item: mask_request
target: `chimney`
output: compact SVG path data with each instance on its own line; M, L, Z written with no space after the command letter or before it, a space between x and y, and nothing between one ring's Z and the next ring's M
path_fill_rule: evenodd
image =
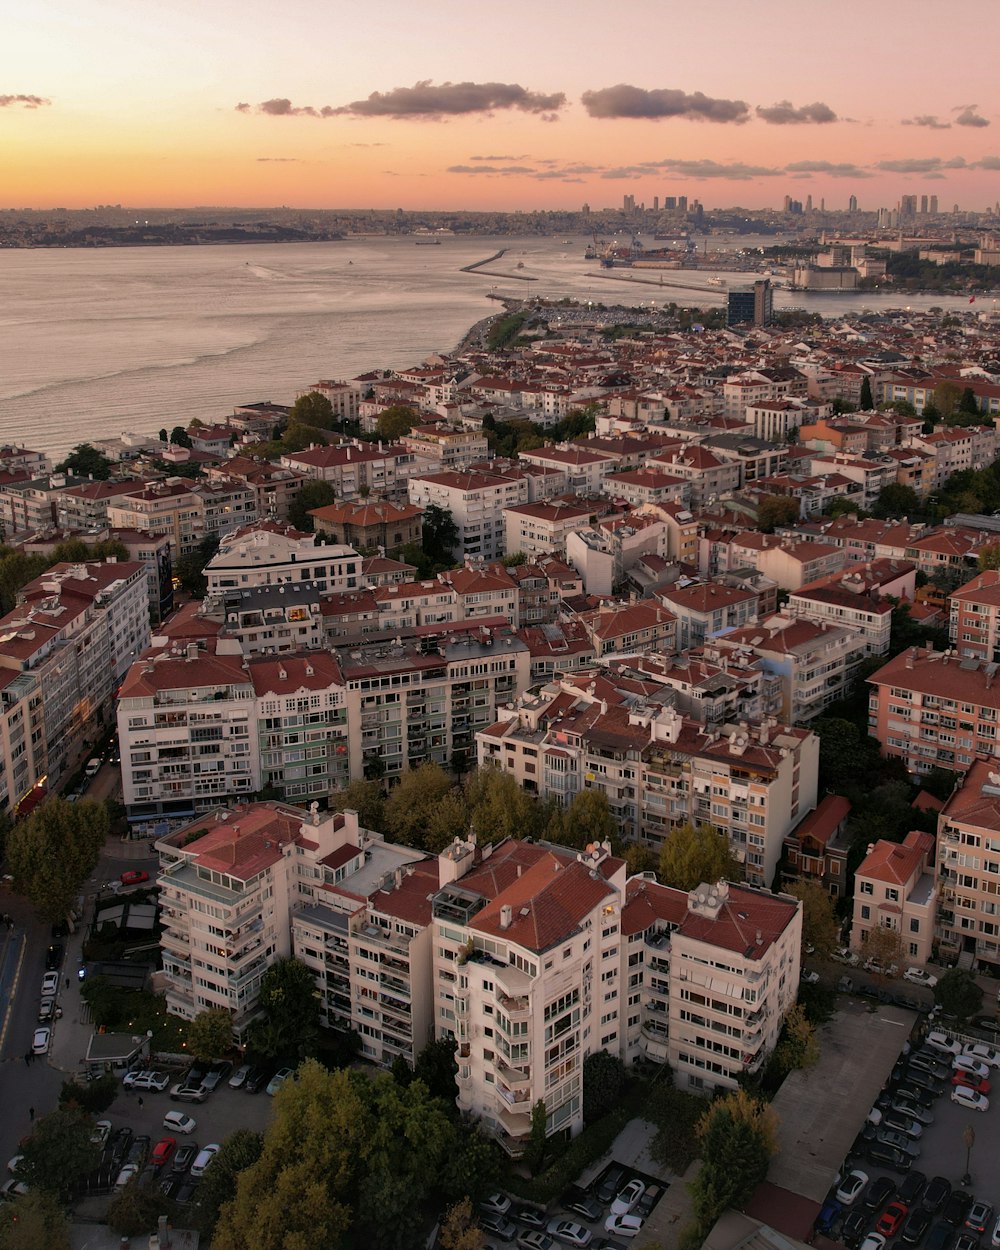
M507 930L512 922L513 910L510 905L503 905L500 910L500 926L502 930Z

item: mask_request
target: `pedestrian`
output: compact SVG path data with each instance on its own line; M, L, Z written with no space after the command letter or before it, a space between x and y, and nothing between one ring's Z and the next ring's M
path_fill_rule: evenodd
M33 1106L30 1106L28 1111L29 1117L30 1122L33 1124L35 1116L35 1110Z
M30 1062L30 1052L25 1052L23 1057L25 1066L29 1066Z
M70 986L70 978L66 976L65 981L65 989L69 990Z
M141 1095L140 1095L137 1100L137 1104L140 1109L143 1107L143 1099Z

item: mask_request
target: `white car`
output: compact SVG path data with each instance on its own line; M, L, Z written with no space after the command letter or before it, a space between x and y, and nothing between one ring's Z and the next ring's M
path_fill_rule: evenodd
M561 1243L574 1247L588 1247L593 1237L593 1232L577 1222L556 1218L549 1221L546 1230L549 1236Z
M951 1100L965 1109L983 1112L987 1111L990 1105L988 1097L975 1091L964 1085L953 1086L951 1093Z
M220 1144L209 1144L200 1151L190 1169L190 1176L193 1178L198 1178L202 1176L214 1157L220 1149Z
M41 998L53 996L57 993L59 986L59 976L58 972L48 972L44 975L41 987Z
M115 1182L114 1188L117 1193L123 1190L132 1178L138 1174L140 1166L136 1163L129 1163L122 1167Z
M968 1056L976 1059L992 1067L1000 1067L1000 1050L984 1042L966 1043L963 1053Z
M884 1250L886 1243L886 1237L880 1234L874 1233L870 1233L865 1238L861 1245L860 1250Z
M637 1236L641 1230L644 1222L643 1218L637 1215L625 1213L617 1215L613 1214L605 1221L604 1228L607 1233L630 1239Z
M927 1036L924 1042L925 1046L942 1053L954 1056L961 1054L963 1049L962 1044L950 1035L940 1030L932 1030Z
M815 971L809 970L804 970L800 976L801 983L809 985L818 983L819 979L819 975Z
M501 1192L497 1191L491 1193L479 1203L479 1208L486 1213L501 1215L505 1215L509 1210L511 1206L511 1199L506 1195Z
M132 1069L124 1073L122 1077L122 1086L127 1089L132 1088L138 1079L147 1075L147 1071L142 1069Z
M228 1081L228 1087L235 1089L239 1089L243 1087L252 1069L250 1064L244 1064L236 1068Z
M98 1145L103 1146L110 1136L112 1128L111 1120L100 1120L95 1123L90 1139L91 1143Z
M862 1193L869 1181L868 1175L860 1170L852 1170L836 1191L836 1200L846 1206L852 1205Z
M859 956L847 947L836 948L829 957L836 962L851 966L857 966L859 962Z
M19 1166L23 1158L23 1154L18 1154L10 1159L7 1164L7 1170L12 1175L16 1175Z
M634 1178L621 1190L613 1202L611 1208L611 1216L620 1216L629 1213L642 1197L645 1192L645 1185L639 1178Z
M979 1079L988 1079L991 1071L989 1065L968 1055L955 1055L952 1061L952 1067L955 1072L961 1072L975 1077Z
M43 1055L47 1053L49 1049L51 1038L51 1030L47 1027L35 1029L33 1037L32 1052L35 1055Z
M163 1129L182 1134L189 1134L195 1131L197 1124L194 1118L182 1112L174 1110L166 1113L162 1122Z
M910 967L903 973L903 979L915 984L923 986L932 989L937 985L938 979L921 968L915 967Z
M132 1088L136 1090L148 1090L162 1092L170 1085L170 1078L168 1074L155 1071L146 1071L138 1074L136 1078L132 1083Z

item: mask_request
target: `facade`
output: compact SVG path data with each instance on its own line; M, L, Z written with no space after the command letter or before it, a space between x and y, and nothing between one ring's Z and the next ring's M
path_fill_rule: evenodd
M750 591L713 582L679 584L657 592L657 598L677 617L677 647L681 650L702 645L720 634L735 628L740 628L756 617L759 607L759 596Z
M881 840L869 849L868 854L856 871L854 906L850 944L853 949L863 954L868 935L875 929L888 929L899 937L902 957L915 964L926 964L931 959L936 913L937 891L932 863L935 841L930 834L914 831L909 833L902 844Z
M912 564L886 561L854 563L847 572L827 576L800 588L789 596L785 609L788 615L845 626L858 630L865 636L868 655L884 655L889 651L893 604L888 597L912 601L915 593L915 568Z
M593 515L590 506L561 501L514 505L504 509L505 549L508 554L525 553L528 557L552 554L565 555L567 536L588 525Z
M820 801L814 810L805 817L785 839L785 852L782 876L784 882L811 881L820 884L835 898L846 895L848 890L847 860L849 845L846 836L846 822L851 809L850 802L841 795L827 794Z
M944 958L955 957L995 976L1000 963L1000 776L996 759L977 759L942 808L938 826L936 880L938 894L937 937Z
M169 478L108 502L108 522L111 527L137 530L147 534L167 535L171 542L173 558L192 553L204 538L221 537L233 530L257 520L257 496L254 487L238 479L226 479L208 482L192 482L178 478Z
M312 583L318 590L335 592L355 589L360 585L361 557L351 545L318 545L315 534L306 534L288 525L262 522L238 530L222 539L218 552L205 567L209 595L255 586Z
M980 573L950 595L949 641L960 657L971 657L989 662L1000 662L1000 571L990 569Z
M423 509L435 505L450 512L458 531L458 539L454 552L456 558L463 559L467 556L479 556L486 560L493 560L504 554L505 534L504 509L528 501L528 483L526 478L510 478L479 472L444 472L413 476L409 483L409 502Z
M313 510L310 514L314 517L317 532L331 536L336 542L362 550L379 550L391 555L405 545L421 542L422 528L422 510L413 505L382 500L364 500L356 503L336 504Z

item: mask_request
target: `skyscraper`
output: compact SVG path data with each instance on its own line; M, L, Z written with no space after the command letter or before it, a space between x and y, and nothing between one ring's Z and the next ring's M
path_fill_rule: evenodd
M737 288L729 291L727 299L727 324L731 326L751 323L755 326L762 327L770 324L773 314L773 291L769 279L760 279L755 281L752 287Z
M937 215L939 210L938 207L938 199L937 195L931 195L929 202L929 213L932 215Z
M854 194L849 197L848 210L851 213L856 213L858 210L858 203L857 198Z
M928 196L925 194L920 197L920 215L927 215L928 211Z

